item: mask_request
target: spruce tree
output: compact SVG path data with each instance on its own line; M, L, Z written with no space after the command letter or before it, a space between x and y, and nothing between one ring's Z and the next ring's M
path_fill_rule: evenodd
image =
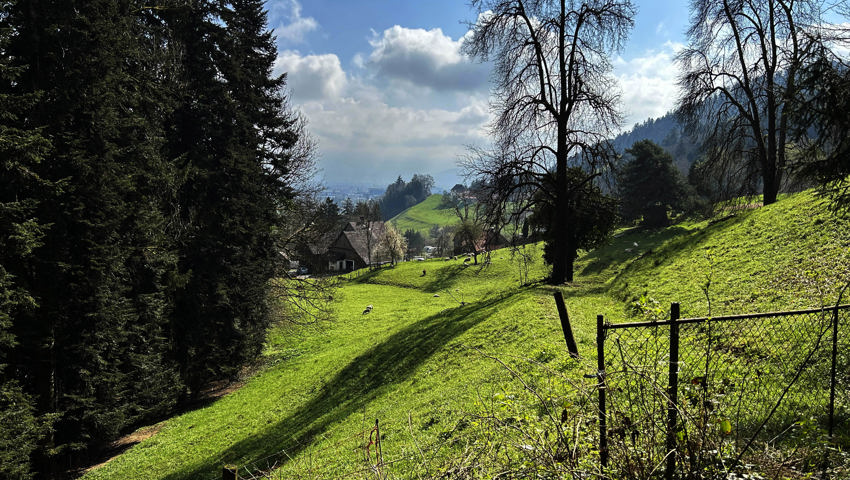
M168 412L182 393L196 395L211 381L233 376L259 352L270 315L266 306L269 284L281 261L277 244L281 217L292 197L291 180L297 165L301 125L281 94L285 78L271 75L276 53L261 1L161 1L154 9L140 0L0 0L0 98L5 109L0 114L0 377L0 404L15 422L0 422L0 473L27 477L27 457L33 453L38 473L52 477L59 459L64 466L82 464L91 447L105 443L137 424ZM42 436L44 419L55 420L50 434Z
M49 152L33 171L41 178L58 186L55 190L36 192L33 214L39 224L50 226L18 279L26 283L38 307L16 314L12 324L18 343L13 352L25 389L36 398L38 414L55 416L54 435L43 444L39 470L48 475L58 456L68 456L66 464L76 465L89 447L109 440L137 422L168 409L174 403L176 371L166 349L169 306L166 282L174 268L174 254L161 232L164 226L162 187L173 182L160 154L161 125L156 125L159 107L149 93L159 73L151 62L150 49L140 48L140 40L151 38L141 32L140 2L101 0L82 2L19 0L5 19L15 32L9 39L8 52L20 74L14 83L4 84L5 93L17 96L33 95L36 100L21 110L19 129L39 133L53 141Z
M666 226L668 222L667 213L668 209L679 209L684 205L687 194L683 177L676 168L671 155L651 140L642 140L634 143L626 152L631 159L624 165L618 179L621 197L621 209L623 217L629 222L642 218L645 225L653 227Z
M32 260L32 251L39 246L47 227L32 217L38 201L35 193L52 188L50 184L41 180L34 170L49 150L50 142L36 130L21 129L20 112L26 110L38 97L34 94L13 95L11 88L19 79L20 67L15 67L6 55L0 58L0 102L4 107L0 120L0 223L0 413L0 478L31 478L30 456L46 432L43 421L36 416L34 399L23 392L17 380L18 368L14 352L18 342L14 332L14 322L19 313L36 308L37 304L20 276ZM13 1L0 1L0 51L6 51L12 30L8 21L13 8Z
M173 319L176 352L190 396L196 396L208 382L237 375L241 366L258 355L269 319L266 301L268 282L282 261L276 247L276 228L281 210L292 194L285 180L289 172L290 152L298 140L298 119L289 111L281 92L285 79L271 75L276 53L273 37L266 30L266 16L260 1L212 2L195 2L189 11L172 18L173 29L184 50L182 65L184 92L174 116L170 143L171 155L179 160L185 180L178 193L183 231L179 232L180 270L186 281L178 292L178 308Z

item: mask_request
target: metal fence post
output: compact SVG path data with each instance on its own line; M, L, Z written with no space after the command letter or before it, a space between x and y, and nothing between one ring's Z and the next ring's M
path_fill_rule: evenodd
M381 435L379 425L379 419L376 419L375 424L375 429L376 437L375 435L376 451L376 468L379 474L383 465L382 451L381 442Z
M831 439L833 439L834 429L834 417L835 401L836 379L838 334L839 314L839 310L837 305L834 310L834 313L832 325L832 341L831 364L830 389L828 428L828 432Z
M667 459L665 473L665 479L670 480L674 477L676 466L676 434L678 398L678 379L679 357L679 325L677 321L680 316L680 307L679 303L671 303L670 316L670 330L669 345L670 353L668 387L668 396L669 398L666 443Z
M222 480L238 480L238 467L234 465L225 465L222 469Z
M554 291L554 296L568 350L571 357L578 358L579 356L576 343L573 335L566 306L561 291Z
M601 315L597 315L597 348L598 368L597 375L599 398L599 423L600 437L599 441L600 463L603 470L607 467L608 461L607 427L606 408L605 364L604 350L605 332L604 317Z

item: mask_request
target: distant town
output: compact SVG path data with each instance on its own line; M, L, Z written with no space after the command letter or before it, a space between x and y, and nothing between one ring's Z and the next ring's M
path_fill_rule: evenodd
M347 183L334 183L326 185L319 198L330 198L339 205L348 197L356 204L360 201L374 200L382 196L386 191L386 185L349 184ZM436 185L431 192L436 193L441 193L451 188L451 186L447 187Z

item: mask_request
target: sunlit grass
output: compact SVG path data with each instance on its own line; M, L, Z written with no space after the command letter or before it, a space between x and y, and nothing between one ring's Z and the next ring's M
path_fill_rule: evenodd
M420 233L427 237L431 228L435 225L440 226L446 226L458 223L458 219L453 209L441 207L442 194L433 194L420 203L409 208L395 216L391 221L399 232L404 232L409 229Z
M657 231L622 229L607 246L582 254L576 266L576 283L562 287L582 359L574 361L567 354L552 295L556 288L543 284L547 271L538 255L529 269L529 281L521 281L519 264L507 249L493 252L490 263L470 264L462 259L403 263L346 281L335 296L335 320L306 326L278 325L269 334L265 355L266 369L249 380L243 388L209 406L168 420L162 431L84 478L89 479L175 479L220 478L221 464L282 467L275 474L280 478L326 478L344 474L370 479L375 445L365 448L376 418L381 424L383 456L392 478L432 477L467 453L470 445L491 449L495 438L468 420L495 408L506 414L524 410L529 417L518 422L529 427L540 421L539 401L506 369L506 365L550 393L549 402L560 401L594 383L582 376L595 370L595 324L598 313L615 322L628 320L628 305L640 296L655 298L664 309L672 301L681 302L684 316L706 315L708 307L704 288L708 279L713 315L816 306L834 301L840 278L846 279L848 247L847 222L831 216L811 193L789 196L769 207L737 212L729 218L683 223ZM563 382L552 385L550 376L537 376L540 369L562 376ZM480 465L479 475L487 478L486 467ZM374 307L369 314L362 313L367 304Z

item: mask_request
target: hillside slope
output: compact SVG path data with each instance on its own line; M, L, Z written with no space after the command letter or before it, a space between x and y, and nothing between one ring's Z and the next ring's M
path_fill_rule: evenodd
M572 359L566 353L552 294L556 288L540 283L547 271L539 259L542 248L527 246L529 284L520 285L521 262L509 250L494 251L491 264L471 265L461 260L410 262L361 276L344 284L336 296L336 320L306 327L279 325L270 334L265 356L268 368L250 380L244 388L205 408L168 420L159 433L84 477L88 479L215 479L226 462L248 467L246 472L274 471L270 478L375 478L374 419L379 420L384 473L393 478L461 477L490 478L503 468L520 469L541 460L536 445L549 443L547 412L553 406L563 419L578 416L593 397L593 382L581 376L595 370L595 318L598 313L615 323L628 319L627 305L643 295L664 304L681 301L684 316L708 313L704 287L710 278L708 293L714 315L832 304L842 282L850 278L850 224L827 213L821 201L808 192L788 197L768 207L733 212L714 220L681 224L657 231L628 230L619 232L609 245L583 255L577 265L576 282L563 288L582 359ZM589 436L593 427L585 421L575 434ZM372 313L362 314L365 305L373 305ZM588 468L592 468L594 454L588 453Z
M455 212L451 209L441 208L442 195L438 194L434 194L427 197L424 201L405 210L394 217L390 221L400 233L410 229L419 232L427 237L431 228L436 225L441 227L454 224L458 222Z

